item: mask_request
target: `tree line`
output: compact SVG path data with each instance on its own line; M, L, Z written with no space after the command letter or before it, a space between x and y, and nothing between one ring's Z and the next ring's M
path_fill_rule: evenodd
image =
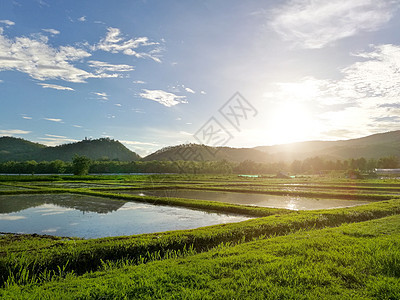
M357 170L361 172L371 172L377 168L389 169L400 167L399 157L395 156L389 156L378 159L367 159L362 157L357 159L339 160L329 160L318 157L313 157L302 160L295 160L290 163L281 162L275 163L259 163L249 160L238 163L225 160L215 161L137 161L123 162L106 160L98 161L92 161L86 157L76 155L72 162L65 162L60 160L36 162L35 160L21 162L11 161L0 163L0 173L7 174L76 174L81 175L89 173L179 173L202 174L270 174L281 172L288 172L292 174L317 174L323 172Z

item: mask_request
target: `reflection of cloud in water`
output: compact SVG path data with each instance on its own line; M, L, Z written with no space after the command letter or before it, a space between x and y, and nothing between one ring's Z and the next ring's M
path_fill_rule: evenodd
M41 231L44 233L52 233L57 232L58 229L60 229L60 227L55 227L57 228L51 228L43 230Z
M26 217L24 216L18 216L4 215L0 215L0 220L14 221L15 220L26 219Z
M36 211L39 213L43 216L51 215L62 214L69 211L73 211L73 209L71 208L66 208L58 206L56 206L52 204L43 204L45 205L41 205Z
M149 208L149 206L136 204L137 203L128 203L126 204L117 210L120 211L125 211L132 210L145 209Z

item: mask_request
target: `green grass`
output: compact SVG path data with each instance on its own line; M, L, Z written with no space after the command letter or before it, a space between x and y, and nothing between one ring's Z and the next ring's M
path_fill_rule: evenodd
M89 175L74 181L71 176L47 177L35 181L0 178L1 184L7 187L0 194L53 193L74 193L132 201L143 201L154 204L180 206L204 210L247 214L258 218L243 222L212 226L196 229L130 236L86 240L32 235L0 235L0 298L9 299L318 299L400 299L400 199L389 195L359 194L362 188L367 191L391 191L400 184L396 179L385 182L374 180L329 180L325 178L302 178L290 180L259 178L241 180L234 176L216 176L150 175L146 176L104 176L94 179ZM155 197L144 197L115 193L113 185L123 185L127 188L143 188L156 187L167 188L218 189L223 191L273 193L277 191L287 195L287 191L280 190L285 183L311 183L300 191L303 196L326 198L343 195L343 199L392 199L349 208L314 211L293 211L236 205L210 201ZM98 183L111 185L107 190L94 187L76 188L55 187L52 182L87 184ZM41 186L47 180L49 185ZM17 188L31 188L24 191Z
M50 281L42 284L12 285L2 290L0 295L5 298L16 299L318 299L400 299L400 216L396 215L382 219L353 224L347 224L337 228L306 231L301 231L281 237L276 237L245 243L232 247L221 245L207 252L184 257L176 256L168 259L137 265L126 264L105 265L98 272L90 272L80 276L73 274L61 274Z

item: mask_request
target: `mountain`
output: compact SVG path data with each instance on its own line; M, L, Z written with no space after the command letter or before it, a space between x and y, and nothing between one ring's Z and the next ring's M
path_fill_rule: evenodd
M43 149L47 147L43 145L36 143L31 142L20 138L10 137L0 137L0 161L17 160L15 161L25 160L25 158L40 152Z
M255 149L247 148L214 147L197 144L182 144L182 145L167 147L161 149L143 158L144 161L161 160L170 160L174 161L178 160L209 161L225 160L239 162L246 160L252 160L262 162L267 162L267 155L261 151Z
M246 160L251 160L257 162L291 162L294 160L303 160L307 158L317 156L331 160L357 158L364 157L367 159L373 158L377 159L382 157L394 155L400 157L400 130L389 132L376 134L365 137L354 139L334 141L310 141L270 146L261 146L253 148L210 147L205 145L187 144L163 148L144 158L143 160L193 160L197 161L218 160L224 160L239 162Z
M144 161L161 160L211 161L224 160L238 162L249 160L257 162L274 162L300 160L317 156L331 160L357 158L363 157L367 159L373 158L377 159L382 157L394 155L400 157L400 130L377 134L355 139L332 141L310 141L279 145L250 148L213 147L196 144L185 144L163 148L143 158ZM118 141L107 138L103 138L92 140L84 140L79 142L53 147L49 147L18 138L10 137L0 137L0 162L13 160L18 161L34 160L39 161L50 161L58 159L70 162L75 154L84 155L94 160L105 159L124 161L134 161L141 160L140 156L128 149Z
M68 161L72 161L75 154L84 155L93 160L106 159L124 161L133 161L140 160L140 156L134 152L131 151L118 141L107 138L103 138L92 140L84 140L79 142L61 145L54 147L49 147L39 144L30 142L23 139L11 137L0 137L0 161L24 161L28 160L45 161L59 160Z
M297 159L302 160L308 157L313 157L318 156L330 159L347 159L364 157L368 159L394 155L400 157L400 130L383 133L380 133L360 138L354 139L334 141L308 141L289 144L269 146L261 146L253 148L267 154L272 161L291 161Z

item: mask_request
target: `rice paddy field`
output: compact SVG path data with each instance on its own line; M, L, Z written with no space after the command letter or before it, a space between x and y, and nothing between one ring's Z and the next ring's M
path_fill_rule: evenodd
M318 299L400 299L400 179L355 180L308 176L289 179L199 175L165 175L115 176L0 176L0 299ZM65 221L65 228L60 225L62 219L70 215L75 219ZM17 227L27 221L30 228Z

